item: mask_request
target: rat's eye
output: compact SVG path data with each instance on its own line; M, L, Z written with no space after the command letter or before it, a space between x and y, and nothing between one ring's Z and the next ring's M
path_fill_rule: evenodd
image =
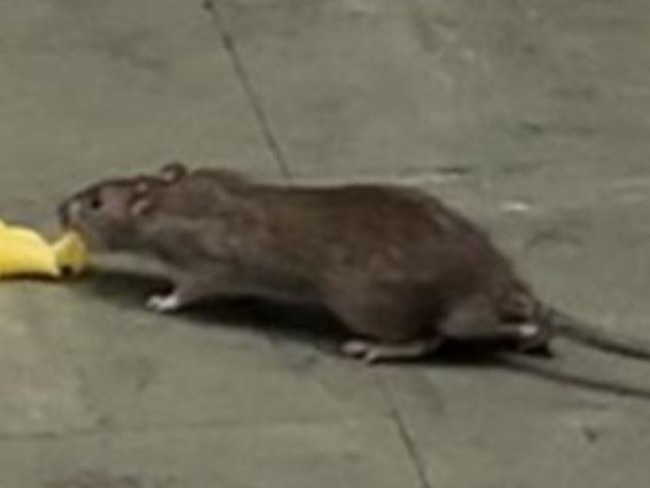
M90 208L94 210L98 210L102 208L103 204L103 202L102 198L98 195L95 195L91 196L88 203L89 203Z

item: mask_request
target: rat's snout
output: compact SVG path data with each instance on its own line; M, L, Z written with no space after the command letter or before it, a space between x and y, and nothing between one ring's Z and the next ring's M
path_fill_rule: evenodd
M68 200L60 205L58 209L58 214L60 222L63 228L67 228L73 225L76 220L80 217L81 209L81 202L74 200Z

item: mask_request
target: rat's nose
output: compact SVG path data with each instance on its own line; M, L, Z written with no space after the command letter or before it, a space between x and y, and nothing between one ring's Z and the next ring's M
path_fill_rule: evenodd
M70 226L72 222L78 215L80 210L80 206L79 202L75 201L67 201L58 206L58 214L61 225L65 228Z

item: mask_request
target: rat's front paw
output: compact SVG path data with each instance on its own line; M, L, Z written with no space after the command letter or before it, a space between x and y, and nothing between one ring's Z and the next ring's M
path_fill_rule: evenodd
M178 296L172 293L168 295L154 295L150 297L147 301L146 305L148 309L152 310L159 313L166 313L175 311L179 309L181 304Z

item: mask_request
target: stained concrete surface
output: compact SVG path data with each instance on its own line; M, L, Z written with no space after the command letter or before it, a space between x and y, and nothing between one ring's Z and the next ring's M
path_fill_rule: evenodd
M650 6L643 0L605 1L289 0L174 1L170 0L1 0L0 5L0 142L1 148L0 215L54 231L52 209L58 199L85 182L119 172L147 171L172 158L235 167L265 178L319 181L382 180L408 182L432 190L488 228L544 296L587 318L630 333L648 336L650 169L650 71ZM279 330L286 321L298 327L317 318L249 309L254 305L236 304L233 310L157 318L140 306L157 282L115 274L62 285L35 282L3 283L0 292L0 488L387 487L647 487L650 420L647 403L578 389L497 368L450 364L367 368L333 355L315 336L302 340ZM590 375L607 375L650 386L648 367L563 346L561 367Z

